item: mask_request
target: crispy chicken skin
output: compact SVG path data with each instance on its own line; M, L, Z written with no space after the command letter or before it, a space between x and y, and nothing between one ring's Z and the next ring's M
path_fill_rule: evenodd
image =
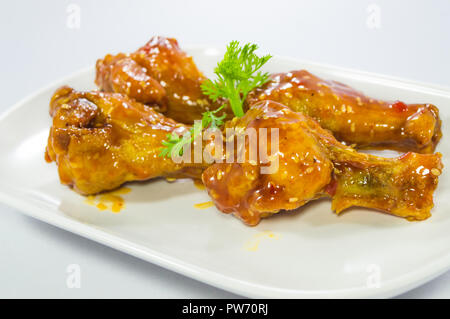
M303 70L286 73L273 74L270 81L263 86L250 93L247 100L248 106L261 100L272 100L285 105L297 112L301 112L315 119L322 127L331 131L337 139L344 142L348 145L353 144L358 148L388 148L403 151L412 151L422 153L432 153L441 136L441 123L438 110L433 104L408 104L398 101L393 103L372 99L346 85L333 81L323 80Z
M96 83L101 90L107 92L116 92L125 94L141 103L157 105L166 116L183 123L192 124L194 120L201 119L203 112L214 109L220 106L220 102L214 103L201 92L201 83L206 79L198 69L190 56L180 49L176 39L161 37L153 37L147 44L131 54L108 55L96 62Z
M217 163L207 168L202 175L202 179L210 195L218 209L226 213L232 213L249 225L257 225L260 219L283 210L293 210L312 200L325 196L332 197L332 209L339 213L350 206L359 206L377 209L412 220L422 220L430 217L430 210L433 206L433 195L442 169L441 154L426 154L408 153L397 158L383 158L357 152L352 148L339 143L328 131L323 129L315 120L298 112L294 112L284 105L271 101L263 101L253 105L245 116L227 123L227 127L235 128L238 132L248 128L254 128L259 132L260 128L279 128L278 155L279 169L269 174L261 174L261 159L255 162L248 160L242 163ZM271 141L269 136L267 142L267 149L273 153L277 150ZM249 144L247 139L246 146L247 154Z
M199 177L202 171L201 164L176 164L171 159L158 156L162 142L170 132L182 134L190 128L160 114L150 107L135 101L121 94L95 92L80 92L68 87L62 87L54 93L50 103L50 114L53 118L53 123L50 130L46 152L47 162L56 161L61 183L72 187L81 194L92 194L114 189L127 181L144 180L161 176L176 176Z

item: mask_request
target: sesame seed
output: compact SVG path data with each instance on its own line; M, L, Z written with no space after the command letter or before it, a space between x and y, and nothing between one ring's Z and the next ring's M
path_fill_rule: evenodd
M435 168L432 168L434 169L431 169L431 173L436 176L438 176L442 173L441 172L439 169Z

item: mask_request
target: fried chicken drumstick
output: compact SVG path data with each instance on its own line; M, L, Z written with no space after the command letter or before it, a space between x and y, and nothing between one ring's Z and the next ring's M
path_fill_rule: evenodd
M55 92L50 104L50 113L53 118L46 153L47 160L57 162L61 182L72 187L81 194L92 194L114 189L128 181L143 180L163 176L191 177L199 178L204 169L202 179L217 207L224 212L232 212L250 225L256 225L261 218L283 210L291 210L303 205L308 201L324 196L333 197L332 207L338 213L351 206L361 206L379 209L405 218L420 220L429 217L433 201L432 196L442 169L441 155L408 153L396 159L389 159L358 153L351 148L340 143L326 130L322 129L317 122L278 103L270 101L263 101L252 106L245 116L228 122L227 127L235 128L238 133L247 128L279 128L279 169L270 174L261 174L259 162L208 164L175 163L171 158L158 156L162 142L171 131L181 135L190 128L163 116L150 107L117 93L79 92L67 87L62 87ZM269 153L273 146L268 142Z
M432 153L441 136L441 123L438 110L433 104L408 104L398 101L393 103L372 99L346 85L333 81L323 80L303 70L286 73L273 74L270 81L263 86L250 93L247 100L248 106L261 100L273 100L289 107L294 111L303 113L315 119L324 128L330 130L337 139L349 145L354 143L357 148L387 148L402 151L412 151L422 153Z
M157 105L166 116L183 123L192 124L194 120L201 119L203 112L215 109L221 105L220 101L214 103L203 94L200 85L206 79L193 62L192 58L179 48L177 40L163 37L153 37L149 42L135 52L127 54L108 55L96 62L96 83L100 89L106 92L115 92L125 94L139 102L146 104Z
M218 209L226 213L232 213L249 225L255 225L263 218L283 210L293 210L312 200L325 196L332 198L332 209L339 213L350 206L359 206L377 209L412 220L422 220L428 218L433 204L433 192L436 188L442 168L440 153L428 154L407 153L397 158L385 158L359 153L353 149L340 143L314 120L298 112L294 112L287 107L273 101L263 101L253 105L244 117L228 122L227 127L235 128L237 132L249 128L254 128L259 132L260 128L279 128L279 138L278 149L271 142L271 137L267 137L267 149L271 152L278 151L279 169L269 174L261 174L261 157L256 163L248 160L242 163L216 163L206 169L201 177L210 195ZM248 155L249 144L247 140L245 147Z
M413 151L421 153L432 153L441 136L438 108L430 104L405 104L401 102L391 103L372 99L341 83L323 80L303 70L272 75L271 81L250 93L247 102L247 107L261 100L272 100L283 104L297 112L301 112L315 119L325 128L330 130L337 139L349 145L353 144L358 148L388 148L403 151ZM206 79L188 55L180 49L175 39L162 37L153 37L145 46L130 54L108 55L97 61L96 83L104 92L116 92L125 94L141 103L157 106L166 116L182 123L192 124L194 120L201 119L202 112L217 109L224 101L211 102L201 91L201 85ZM229 119L233 116L229 107L224 109Z
M176 164L172 159L158 156L162 143L168 133L175 132L181 135L190 128L165 117L148 106L137 102L121 94L94 92L80 92L68 87L62 87L56 91L50 102L50 114L53 118L53 123L50 131L46 153L47 162L56 161L61 183L72 187L78 192L86 195L114 189L128 181L143 180L161 176L176 176L195 177L199 178L203 168L201 164Z

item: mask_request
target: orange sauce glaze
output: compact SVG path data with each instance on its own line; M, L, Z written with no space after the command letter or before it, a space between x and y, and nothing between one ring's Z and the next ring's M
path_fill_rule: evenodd
M89 204L89 205L97 207L98 210L103 211L110 209L114 213L119 213L125 206L125 200L119 195L124 195L129 193L132 189L125 187L121 188L111 192L104 193L97 195L91 195L86 197L85 203Z

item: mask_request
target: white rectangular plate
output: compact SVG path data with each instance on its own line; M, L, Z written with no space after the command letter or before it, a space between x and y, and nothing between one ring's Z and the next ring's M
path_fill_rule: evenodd
M119 214L100 210L85 203L84 198L59 183L56 165L44 162L44 152L50 121L48 103L54 90L65 83L79 90L93 89L94 72L92 68L51 85L19 103L0 118L0 200L36 218L206 283L249 297L388 297L401 293L435 277L450 268L450 216L448 211L450 196L448 168L443 171L435 197L435 207L431 218L422 222L412 222L364 209L352 209L341 216L332 214L329 200L322 200L311 203L295 212L281 214L263 221L256 227L247 227L231 216L222 214L213 207L201 210L194 208L194 204L209 201L206 192L196 188L191 181L185 180L170 184L163 180L127 185L133 190L124 196L126 206ZM324 78L337 80L348 84L371 96L383 99L433 103L440 108L444 135L437 150L442 152L444 165L448 167L449 152L447 123L450 115L450 91L442 88L370 74L277 57L267 65L267 71L280 72L304 68ZM189 49L200 69L211 72L222 51L211 48Z

